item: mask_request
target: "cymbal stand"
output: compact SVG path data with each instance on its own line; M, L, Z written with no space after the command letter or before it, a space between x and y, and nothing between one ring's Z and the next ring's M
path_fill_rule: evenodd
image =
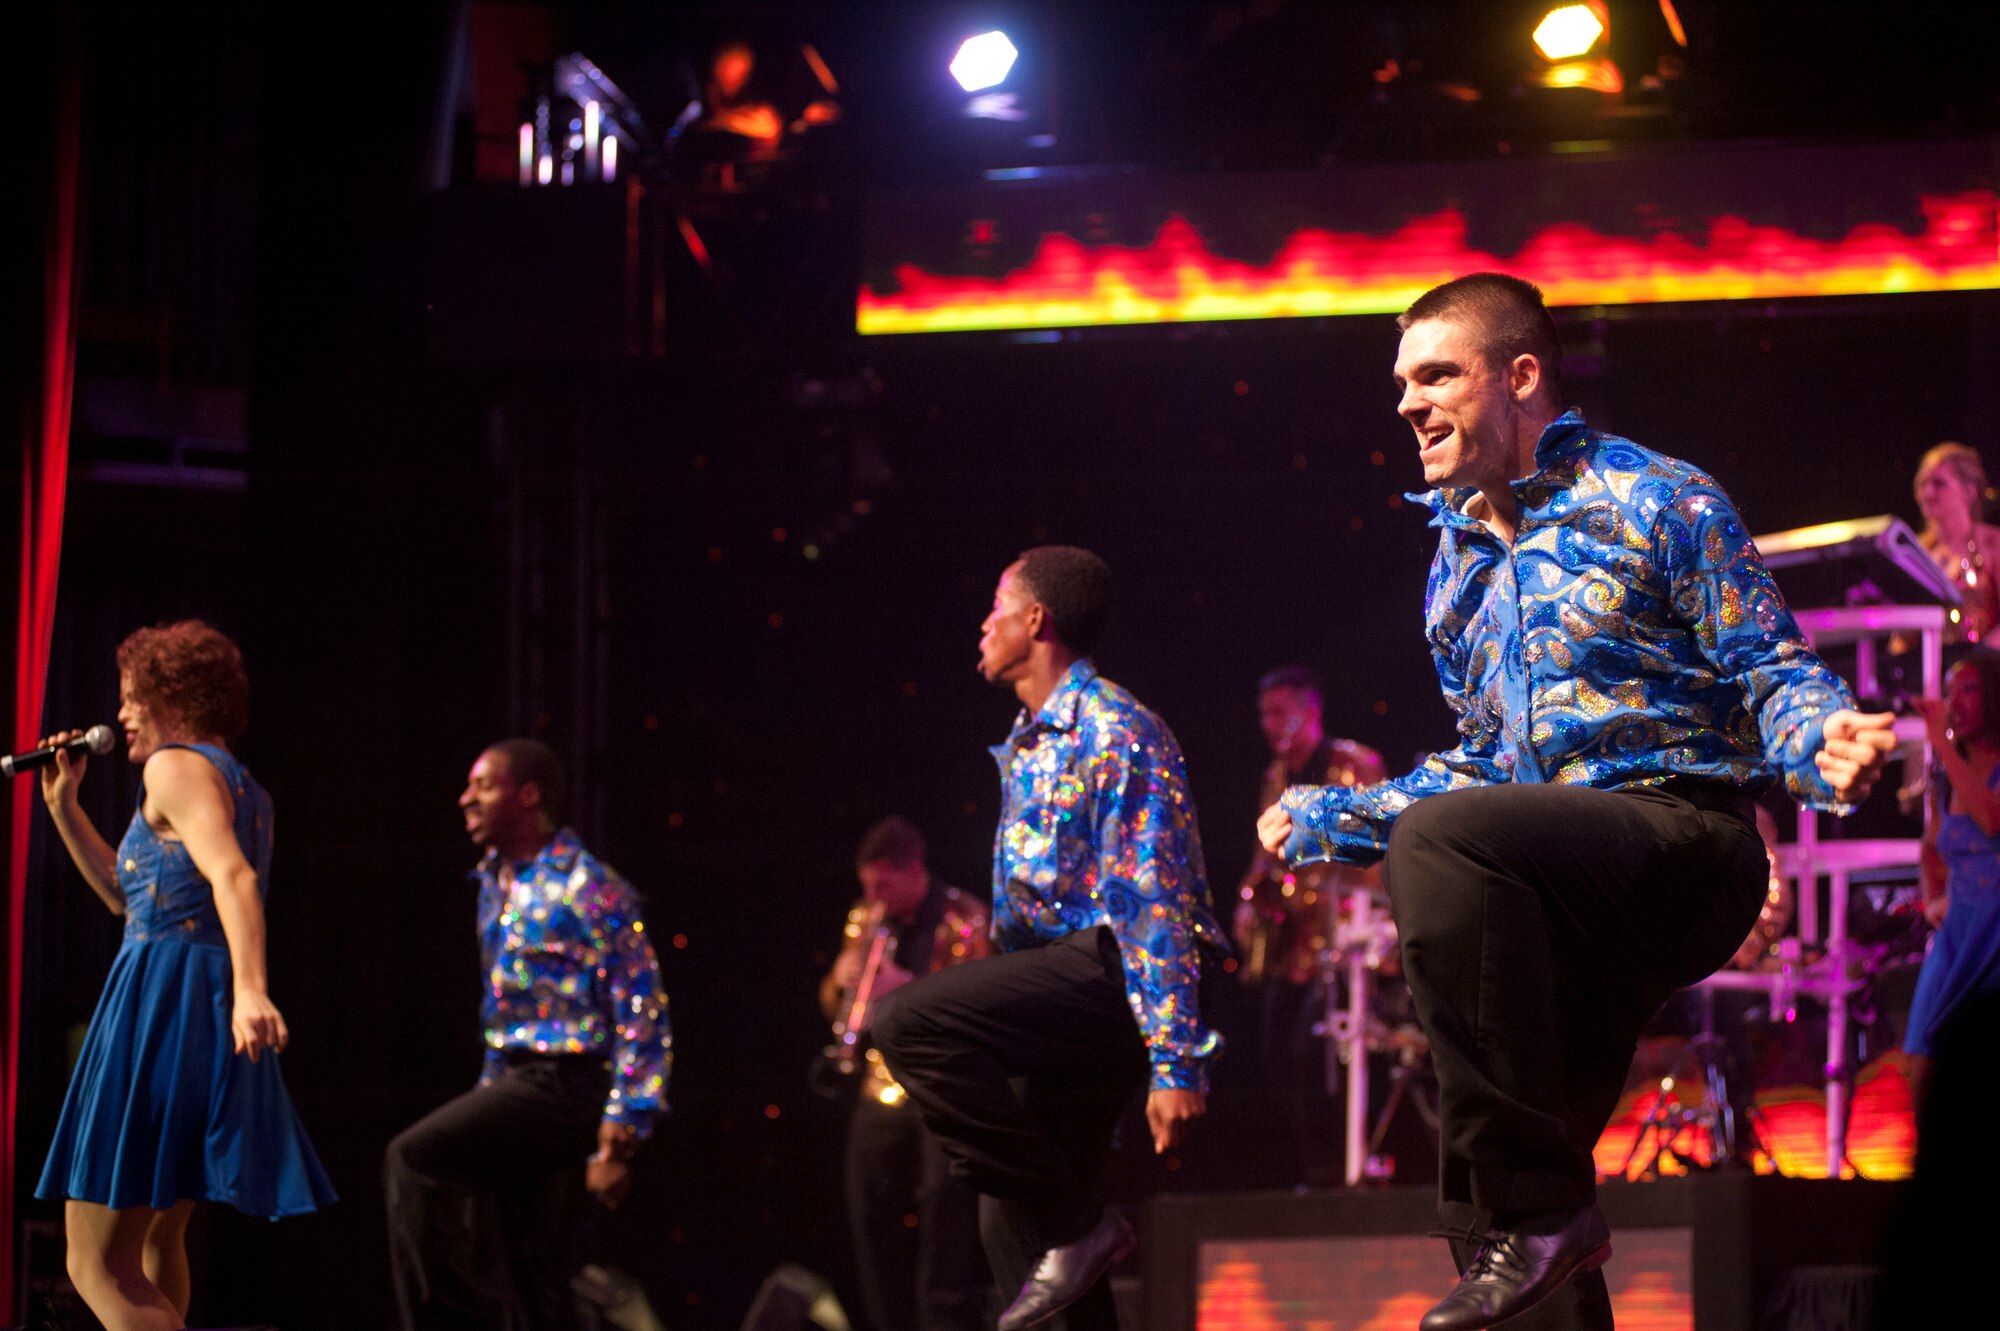
M1650 1134L1654 1151L1638 1177L1657 1177L1663 1159L1671 1159L1687 1169L1694 1163L1674 1148L1673 1143L1685 1128L1701 1123L1714 1112L1708 1107L1690 1109L1682 1105L1675 1093L1677 1078L1669 1076L1660 1079L1659 1097L1646 1119L1640 1123L1632 1144L1619 1170L1621 1176L1631 1178L1634 1163L1638 1161Z
M1372 1182L1389 1182L1393 1176L1393 1162L1384 1158L1381 1152L1388 1132L1406 1096L1423 1122L1435 1145L1439 1127L1439 1111L1435 1100L1426 1094L1420 1080L1423 1064L1421 1058L1407 1054L1395 1063L1389 1071L1390 1089L1386 1103L1374 1123L1362 1169L1362 1176Z
M1687 1167L1701 1167L1672 1146L1686 1128L1693 1126L1707 1137L1709 1168L1725 1168L1741 1161L1738 1152L1739 1128L1749 1133L1753 1143L1757 1136L1754 1122L1738 1123L1725 1065L1724 1046L1715 1029L1714 989L1704 987L1697 990L1701 1013L1700 1030L1683 1051L1668 1076L1661 1079L1659 1100L1641 1125L1620 1171L1628 1177L1651 1132L1656 1151L1645 1172L1656 1175L1662 1156ZM1673 1091L1690 1070L1700 1077L1706 1104L1692 1110L1682 1105Z
M1345 1065L1345 1183L1351 1187L1363 1182L1371 1126L1368 1117L1369 1077L1368 1059L1375 974L1393 944L1393 924L1373 892L1363 887L1347 895L1343 904L1337 894L1330 894L1330 909L1338 911L1332 932L1332 945L1321 961L1325 984L1326 1018L1321 1030L1328 1042L1328 1093L1338 1086L1341 1065ZM1345 970L1346 1004L1344 1010L1338 1005L1338 988L1334 981Z

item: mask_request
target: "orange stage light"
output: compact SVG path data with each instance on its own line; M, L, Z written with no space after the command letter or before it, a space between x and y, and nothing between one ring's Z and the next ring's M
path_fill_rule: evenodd
M1723 215L1708 221L1705 233L1665 230L1643 237L1605 234L1577 222L1543 224L1511 256L1480 251L1468 245L1468 218L1454 208L1412 220L1387 236L1300 228L1263 264L1219 256L1185 216L1171 215L1150 243L1138 247L1088 243L1062 233L1047 234L1025 264L1001 276L953 276L903 263L886 289L861 287L856 326L864 334L1020 329L1394 313L1443 280L1480 269L1510 273L1539 284L1554 307L2000 289L2000 213L1993 190L1922 196L1923 227L1913 235L1886 223L1860 223L1833 240Z
M1852 1172L1872 1180L1909 1178L1915 1161L1915 1121L1905 1056L1894 1051L1869 1062L1856 1076L1848 1121L1847 1160ZM1759 1129L1778 1169L1791 1177L1826 1177L1826 1105L1820 1086L1797 1086L1758 1092Z
M1580 88L1607 94L1617 94L1624 90L1623 77L1616 64L1609 60L1600 58L1593 60L1577 60L1554 65L1544 72L1540 80L1543 86L1551 88Z
M1569 4L1550 9L1533 31L1533 41L1544 57L1552 61L1571 60L1587 54L1607 35L1608 25L1604 10L1598 4Z
M1672 0L1659 0L1662 16L1668 28L1669 34L1673 41L1681 47L1686 48L1689 44L1684 26Z

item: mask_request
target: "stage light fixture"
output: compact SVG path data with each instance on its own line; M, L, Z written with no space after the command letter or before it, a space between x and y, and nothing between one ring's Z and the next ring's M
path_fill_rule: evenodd
M616 181L621 170L631 169L620 157L633 154L645 146L645 127L632 101L592 62L578 52L556 58L546 86L535 101L532 117L519 125L518 180L522 186Z
M1608 17L1600 4L1565 4L1547 11L1533 32L1534 43L1545 58L1551 61L1573 60L1586 55L1608 34Z
M1672 0L1659 0L1662 17L1667 26L1670 37L1678 46L1685 48L1689 45L1687 35L1682 21Z
M949 66L950 72L963 90L969 93L997 86L1005 80L1020 53L1004 33L996 30L967 38L960 46Z

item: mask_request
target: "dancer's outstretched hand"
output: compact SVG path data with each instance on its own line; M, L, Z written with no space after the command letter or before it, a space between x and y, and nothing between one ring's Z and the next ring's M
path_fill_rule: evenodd
M1824 723L1822 745L1814 760L1820 774L1843 804L1858 804L1868 794L1889 754L1895 749L1897 741L1893 731L1894 713L1865 714L1843 709L1830 715Z
M609 1122L599 1124L598 1149L586 1162L586 1188L605 1208L614 1209L624 1200L631 1187L631 1160L639 1143L637 1132L629 1126Z
M1157 1155L1180 1146L1185 1140L1192 1121L1206 1113L1205 1093L1193 1090L1160 1089L1150 1092L1146 1105L1146 1114Z
M1273 803L1258 817L1257 832L1259 842L1267 852L1282 858L1285 846L1292 833L1292 823L1289 814L1281 804Z

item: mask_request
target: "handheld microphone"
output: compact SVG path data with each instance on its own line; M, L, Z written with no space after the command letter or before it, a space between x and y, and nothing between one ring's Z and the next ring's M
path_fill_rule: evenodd
M0 776L12 777L32 769L52 764L59 752L78 754L86 752L100 755L110 752L116 743L117 733L110 726L99 724L90 728L81 736L62 742L46 745L27 752L0 758Z

